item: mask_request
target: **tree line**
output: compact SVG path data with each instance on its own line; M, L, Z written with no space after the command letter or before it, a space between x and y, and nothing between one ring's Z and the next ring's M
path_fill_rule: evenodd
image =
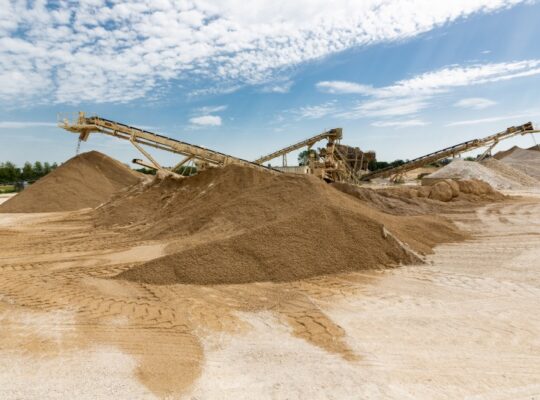
M16 166L14 163L8 161L6 162L0 163L0 184L11 184L22 181L32 182L37 180L46 175L58 167L57 163L51 163L37 161L33 163L27 162L21 168Z

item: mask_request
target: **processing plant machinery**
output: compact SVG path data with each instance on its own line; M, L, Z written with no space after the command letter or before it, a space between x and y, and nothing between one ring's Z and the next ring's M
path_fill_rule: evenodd
M58 126L79 135L79 141L86 141L92 132L97 132L129 141L134 146L147 158L148 162L135 158L134 162L143 166L159 170L165 170L141 145L149 146L155 148L182 155L185 157L172 169L173 171L189 162L194 162L198 169L203 169L209 166L222 166L230 164L235 164L275 173L279 172L268 167L219 152L184 142L121 123L95 116L87 117L84 112L79 112L77 117L74 121L59 118Z
M307 148L309 156L307 163L308 173L316 176L327 181L341 181L357 183L363 173L367 172L367 167L370 161L375 160L375 153L371 151L369 152L362 152L359 148L347 146L339 143L342 138L342 128L334 128L271 153L256 160L256 163L261 164L276 158L282 157L283 168L287 166L286 159L287 154L305 147ZM311 150L314 144L323 140L327 140L326 146L317 152Z
M392 181L400 181L402 174L408 171L416 169L448 157L455 157L460 154L478 148L488 146L485 152L481 155L480 160L486 157L490 152L500 141L519 135L523 135L536 133L540 131L535 130L531 121L522 125L510 127L503 131L480 139L475 139L468 141L416 158L396 167L391 166L383 169L377 170L361 176L361 180L369 180L377 178L386 178L390 177Z

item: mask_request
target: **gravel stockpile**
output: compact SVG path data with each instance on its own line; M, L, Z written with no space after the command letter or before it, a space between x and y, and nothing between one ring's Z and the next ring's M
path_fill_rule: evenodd
M515 148L511 153L500 159L503 163L523 172L524 173L536 179L540 180L540 152L535 150L527 150L519 148Z
M457 180L468 179L475 179L483 181L495 188L500 189L518 189L522 187L520 183L502 175L496 171L485 166L480 163L473 161L468 161L457 159L427 177L431 179L453 179Z
M505 163L504 160L498 160L494 158L488 158L480 163L502 176L525 187L534 187L540 185L540 181L537 179L527 174L521 170L513 167L510 163Z
M428 253L436 243L463 239L463 235L448 220L432 215L408 216L390 215L313 177L296 175L275 175L248 168L231 165L223 168L210 169L192 177L179 180L173 177L157 178L149 185L141 185L121 194L93 212L96 226L117 229L125 235L133 235L141 239L166 239L172 241L166 256L138 265L120 274L117 278L153 284L225 284L264 281L282 282L348 271L355 271L420 261L415 252Z
M91 151L77 156L67 161L55 170L36 182L20 193L0 205L0 212L9 213L26 213L71 211L86 208L95 207L110 199L111 195L120 190L139 182L141 178L139 174L121 163L99 152Z

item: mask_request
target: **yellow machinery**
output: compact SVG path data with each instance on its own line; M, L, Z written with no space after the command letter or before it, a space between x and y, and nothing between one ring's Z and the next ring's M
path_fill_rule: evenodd
M375 158L375 153L371 152L363 153L360 149L342 145L339 143L343 136L341 128L334 128L294 144L273 152L256 160L256 163L260 164L282 156L283 167L287 167L286 158L287 154L305 147L309 151L314 144L322 140L327 140L327 144L318 154L309 152L310 157L308 161L308 173L312 174L327 181L335 181L358 182L360 176L367 168L367 164L370 160Z
M141 129L123 124L96 116L87 117L84 112L79 112L78 116L74 122L67 119L59 119L58 125L62 128L79 135L79 141L86 141L92 131L130 141L150 162L137 159L133 161L143 166L160 170L164 169L141 145L149 146L185 156L172 170L176 169L192 161L200 170L208 166L220 166L234 164L245 166L275 173L280 173L268 167L219 152L164 136Z
M522 125L509 127L504 131L486 137L481 139L475 139L452 146L414 159L396 167L389 167L366 174L361 176L361 180L370 180L376 178L385 178L389 177L394 181L400 181L401 177L404 173L448 157L454 157L462 153L478 148L489 146L480 158L481 161L500 141L506 139L519 135L523 135L536 133L540 131L535 130L531 122L528 122Z

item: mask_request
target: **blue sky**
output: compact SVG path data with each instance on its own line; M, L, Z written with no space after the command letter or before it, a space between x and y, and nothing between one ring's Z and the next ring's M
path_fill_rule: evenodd
M0 160L10 160L20 164L26 160L63 161L75 155L76 136L55 127L56 114L82 110L228 153L251 159L333 127L344 127L344 143L376 151L380 160L412 158L462 141L490 134L527 121L540 122L540 3L514 0L425 1L337 0L333 2L318 0L240 2L236 0L170 2L166 0L25 2L0 0ZM83 151L96 149L126 162L140 155L127 143L95 134L82 147ZM530 147L534 140L529 136L499 144L499 150L516 144ZM165 166L175 163L179 157L165 153L152 152Z

